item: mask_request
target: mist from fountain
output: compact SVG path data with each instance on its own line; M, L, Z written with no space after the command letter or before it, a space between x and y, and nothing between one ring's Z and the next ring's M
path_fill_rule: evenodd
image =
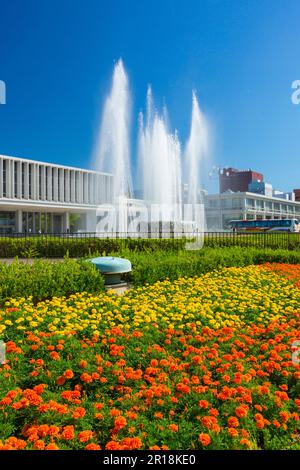
M159 114L154 105L151 87L148 87L147 96L147 109L145 118L140 112L139 122L138 156L143 199L150 204L155 204L161 207L161 220L170 221L170 216L176 221L180 221L181 215L182 189L181 188L181 148L177 133L172 134L169 130L167 124L166 112Z
M203 203L201 194L199 194L199 183L201 180L201 166L208 152L209 144L209 133L207 120L202 112L201 112L195 90L192 93L192 109L190 133L185 149L184 158L186 168L188 187L187 203L189 204L191 208L196 208L198 204Z
M115 204L121 198L133 197L130 163L130 147L129 142L130 110L131 102L127 75L121 58L115 65L112 80L112 84L110 92L105 102L103 111L99 137L94 154L94 165L96 170L108 172L114 174L113 195L113 200Z

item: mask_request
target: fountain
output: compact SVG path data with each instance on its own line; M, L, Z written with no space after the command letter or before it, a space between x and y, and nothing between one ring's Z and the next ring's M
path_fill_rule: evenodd
M157 212L153 211L152 218L152 222L157 222L157 219L168 222L171 216L174 222L178 222L182 220L181 207L182 198L181 177L181 165L180 161L181 149L177 134L170 133L168 129L165 116L160 114L154 109L152 91L150 86L147 93L147 108L146 121L144 124L144 118L142 113L140 113L139 124L140 124L139 135L139 150L138 154L143 200L161 209Z
M94 164L97 170L109 172L114 175L113 199L115 204L119 197L132 197L132 185L130 165L129 125L130 123L130 96L128 82L128 78L124 68L123 62L121 59L115 64L110 93L105 102L100 131L99 138L94 155Z
M199 107L196 92L192 92L192 111L190 135L183 153L180 142L176 131L172 133L169 129L166 117L167 113L166 109L161 114L155 107L151 87L148 86L146 114L139 113L138 160L141 201L134 200L133 195L130 165L129 126L130 116L130 98L128 80L122 60L118 60L114 68L111 90L105 102L98 142L94 156L94 163L97 170L113 172L114 178L113 203L116 209L118 224L114 229L120 232L126 232L129 226L133 226L142 231L149 229L149 220L156 226L168 225L173 224L173 231L182 231L185 221L192 223L195 228L203 230L203 223L197 215L196 206L203 201L199 200L200 167L208 148L208 126L205 118ZM187 197L183 198L183 157L187 176ZM143 215L143 219L140 224L133 223L139 210ZM137 207L142 204L148 209L145 211ZM189 206L186 212L184 201Z

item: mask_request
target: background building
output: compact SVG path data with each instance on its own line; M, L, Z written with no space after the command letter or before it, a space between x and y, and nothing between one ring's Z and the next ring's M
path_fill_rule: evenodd
M40 232L55 233L81 230L86 231L95 231L96 223L96 209L99 204L110 203L112 198L113 175L99 172L23 159L19 158L0 155L0 233L27 232L35 233Z
M300 189L296 189L294 190L295 198L296 201L300 201Z
M219 176L219 181L220 193L223 193L227 191L240 192L244 192L248 191L249 184L255 181L261 182L264 180L264 176L260 173L250 170L238 170L230 167L222 169Z
M229 168L221 171L219 177L220 179L220 194L206 195L205 200L205 207L207 227L208 230L225 230L229 228L228 224L230 220L263 219L274 219L297 218L300 220L300 190L288 193L284 193L280 191L273 190L272 185L264 182L262 174L251 170L242 171ZM221 191L226 189L224 188L228 187L227 191Z

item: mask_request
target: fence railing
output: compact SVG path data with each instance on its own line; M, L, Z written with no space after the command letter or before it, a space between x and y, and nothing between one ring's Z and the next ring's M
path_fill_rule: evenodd
M184 249L186 241L194 241L198 236L205 247L231 247L235 246L295 250L300 250L300 233L279 232L267 233L260 232L250 233L226 232L204 232L200 233L190 232L171 232L150 232L118 232L110 233L104 232L100 233L92 232L68 233L12 233L0 234L0 258L19 256L60 257L68 254L73 257L85 256L93 253L114 252L126 247L137 250L162 248L171 249Z

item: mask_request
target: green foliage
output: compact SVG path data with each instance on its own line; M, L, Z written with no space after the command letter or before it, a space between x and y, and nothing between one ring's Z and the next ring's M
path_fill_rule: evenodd
M15 260L11 265L0 263L0 304L11 297L15 298L32 296L34 301L50 298L54 296L67 296L73 293L86 291L89 292L96 292L104 289L104 279L94 266L89 263L66 259L61 262L53 262L42 260L36 260L31 264L25 263Z
M28 238L0 238L0 258L7 258L22 257L29 258L32 252L32 257L63 258L67 253L70 258L77 258L89 256L92 254L100 254L113 252L119 252L126 248L132 251L154 251L159 250L176 251L183 248L185 244L185 239L144 239L128 238L124 239L110 238L74 238L46 237L42 235Z
M70 258L78 258L95 255L100 255L113 253L120 253L125 250L132 252L147 252L145 253L160 251L177 253L184 249L186 241L184 238L180 239L164 239L132 238L120 239L122 238L69 237L45 236L41 235L24 238L0 238L0 258L12 258L17 257L34 258L38 257L57 258L63 258L67 253ZM255 248L265 249L269 248L276 249L285 249L293 251L300 251L300 234L279 233L267 234L222 234L220 235L211 233L205 236L204 244L205 248L223 248L230 247Z
M121 254L130 259L133 265L132 278L135 284L153 283L167 278L171 279L194 276L224 267L237 266L246 266L252 264L262 264L268 262L274 262L295 264L300 262L300 252L295 251L249 248L234 247L230 248L204 248L198 251L187 251L173 252L159 251L152 253L131 253L125 250Z

